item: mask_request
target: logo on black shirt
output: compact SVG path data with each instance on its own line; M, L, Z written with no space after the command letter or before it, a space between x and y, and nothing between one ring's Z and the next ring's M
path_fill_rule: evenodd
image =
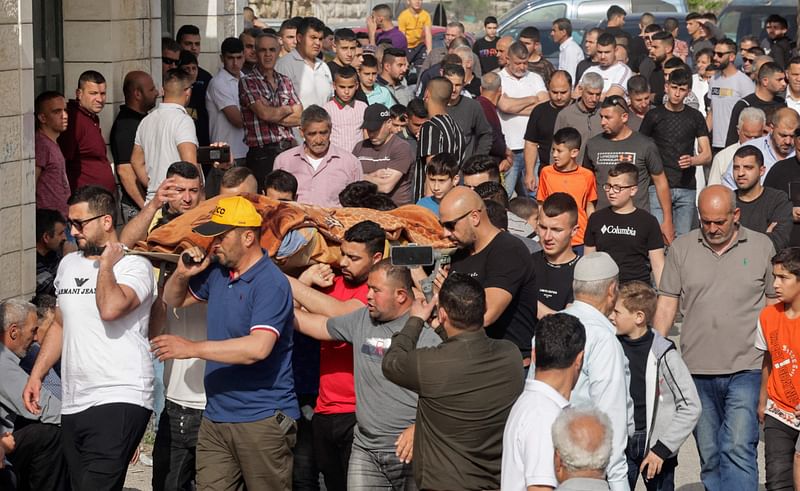
M601 229L601 233L603 234L626 235L635 237L637 233L636 229L632 227L624 227L603 225Z

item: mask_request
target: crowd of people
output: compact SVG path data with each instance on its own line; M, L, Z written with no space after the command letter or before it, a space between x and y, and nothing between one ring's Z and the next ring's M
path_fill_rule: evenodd
M652 14L641 14L639 37L622 31L626 10L611 5L605 28L590 28L576 44L569 18L554 19L549 34L528 25L515 38L497 36L497 18L484 19L485 35L473 41L459 21L447 24L443 47L434 47L430 16L416 0L396 17L388 4L372 7L364 29L331 29L314 17L286 19L278 29L254 25L220 43L218 70L213 75L200 66L201 30L189 24L162 42L161 88L146 71L129 71L122 82L124 98L109 135L110 161L97 115L106 109L106 77L93 69L80 74L74 100L52 90L36 96L36 297L0 302L0 488L24 490L120 490L151 419L155 422L152 489L377 489L630 490L641 476L648 490L673 490L680 447L693 433L701 459L700 479L707 490L757 490L759 427L764 429L767 490L800 488L800 340L800 160L800 63L783 17L767 17L764 38L725 39L711 14L692 14L657 25ZM281 271L260 244L265 220L248 197L260 193L279 202L388 211L409 204L437 217L443 234L455 246L448 265L434 270L393 264L386 232L375 220L359 221L344 232L338 264L313 264L291 276ZM212 245L185 249L176 264L128 253L150 232L217 197L211 219L191 229ZM542 57L542 35L560 45L557 65ZM425 276L433 276L434 296L423 296ZM669 338L680 315L680 347ZM692 42L677 39L684 24Z

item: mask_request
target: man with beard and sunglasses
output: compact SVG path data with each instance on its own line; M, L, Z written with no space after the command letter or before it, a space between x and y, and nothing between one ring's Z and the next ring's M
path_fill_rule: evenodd
M502 231L490 223L483 200L476 192L468 188L459 186L450 191L442 200L440 206L440 221L444 230L444 236L454 242L458 250L453 257L450 270L466 274L478 280L486 292L486 312L484 318L484 327L490 338L506 339L515 343L522 353L524 366L528 367L531 362L531 342L534 332L537 311L535 277L533 266L527 247L510 233ZM447 273L443 270L436 279L437 287L441 285Z
M115 230L116 203L113 195L106 188L88 186L75 190L69 201L69 226L80 250L64 257L54 283L58 299L57 316L64 320L60 325L55 322L47 333L23 394L26 410L38 415L42 409L40 399L42 380L52 366L61 358L62 394L62 438L73 489L122 489L129 463L144 433L153 408L153 365L149 354L147 337L151 306L156 297L156 285L152 266L148 259L126 254Z

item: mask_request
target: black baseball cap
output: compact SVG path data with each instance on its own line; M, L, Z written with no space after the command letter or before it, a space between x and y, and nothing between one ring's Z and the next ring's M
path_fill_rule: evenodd
M363 123L360 128L370 131L375 131L381 128L384 123L391 118L391 114L388 108L382 104L372 104L365 110Z

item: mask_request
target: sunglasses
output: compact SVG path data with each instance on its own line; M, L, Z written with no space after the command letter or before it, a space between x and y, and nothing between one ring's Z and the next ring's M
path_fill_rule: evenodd
M75 228L79 233L83 231L84 226L88 223L92 221L107 215L108 214L102 214L89 218L81 220L75 219L77 220L67 220L67 225L69 229Z
M714 56L721 57L732 54L734 52L729 51L725 52L717 52L715 51L713 52Z
M443 228L447 230L453 232L458 222L469 215L474 211L480 211L480 209L476 210L470 210L455 219L444 222L440 222Z
M180 60L166 57L162 57L162 63L165 64L173 66L178 66Z

